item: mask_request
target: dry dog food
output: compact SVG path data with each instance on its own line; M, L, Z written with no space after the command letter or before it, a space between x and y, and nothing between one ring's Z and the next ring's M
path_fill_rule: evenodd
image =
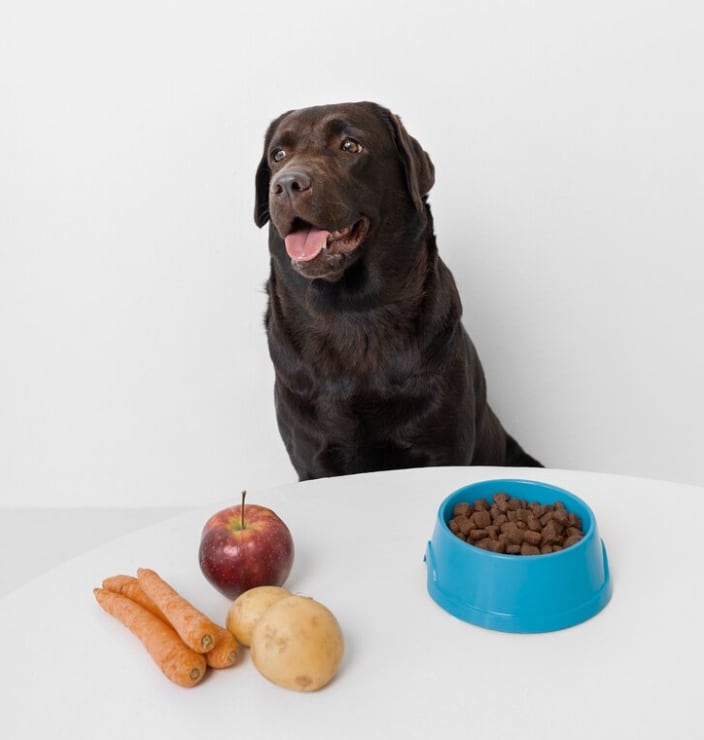
M478 499L472 503L462 502L455 505L452 516L448 523L450 530L461 539L472 545L495 552L516 555L536 555L556 552L575 544L581 540L584 535L581 518L572 512L568 512L560 500L551 505L527 502L501 492L495 494L491 502L484 499Z

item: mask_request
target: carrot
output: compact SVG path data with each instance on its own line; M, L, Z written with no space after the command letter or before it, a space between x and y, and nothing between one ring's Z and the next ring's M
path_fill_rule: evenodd
M115 575L103 580L102 584L102 588L126 596L136 602L156 616L165 621L167 621L164 615L156 605L146 594L139 583L138 579L132 576L124 575Z
M239 644L233 634L223 627L216 626L217 631L215 645L210 651L205 654L207 665L213 668L226 668L232 666L236 662L239 651Z
M132 633L139 638L156 664L169 679L178 685L185 687L192 687L202 679L206 671L206 659L186 646L173 628L141 606L124 595L96 587L94 591L95 598L103 609L129 628Z
M102 585L103 589L124 595L131 599L164 621L168 622L163 613L147 595L142 588L138 579L132 576L119 574L112 576L103 580ZM232 666L236 662L239 651L239 644L232 633L216 624L215 646L205 654L207 665L213 668L224 668Z
M217 625L180 595L154 571L150 569L138 569L137 576L140 585L145 593L163 614L167 622L172 625L186 645L196 652L205 654L215 646L215 638L217 631Z

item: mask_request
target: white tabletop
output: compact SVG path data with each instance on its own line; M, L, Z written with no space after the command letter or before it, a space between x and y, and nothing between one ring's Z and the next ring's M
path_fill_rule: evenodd
M287 584L291 590L313 596L335 612L346 638L346 653L338 677L316 694L293 693L265 681L246 657L236 668L212 673L199 685L188 690L171 685L151 662L138 640L96 605L91 590L107 576L152 567L210 616L222 622L229 605L201 576L197 556L201 528L210 514L235 500L186 513L121 536L84 553L10 591L0 602L0 634L3 638L0 727L3 736L87 739L236 737L309 739L470 737L485 740L496 738L701 737L701 667L704 656L701 566L704 560L696 529L704 516L704 489L656 481L567 471L488 468L433 468L320 480L249 493L249 502L270 506L288 523L296 543L296 560ZM527 477L567 488L585 500L593 510L608 553L614 592L610 604L594 618L567 630L536 635L504 634L467 624L445 613L427 594L424 554L441 500L458 487L484 478ZM83 525L78 509L73 524L78 533Z

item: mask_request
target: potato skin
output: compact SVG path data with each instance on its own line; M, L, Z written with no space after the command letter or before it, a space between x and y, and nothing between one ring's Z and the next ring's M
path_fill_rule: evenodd
M251 657L255 666L265 678L282 687L303 692L316 691L330 682L337 672L344 653L344 638L336 618L328 608L311 598L293 594L278 601L267 610L254 627L251 643Z
M252 632L257 622L270 606L280 599L291 595L289 591L279 586L260 586L245 591L233 601L228 611L226 619L226 627L235 637L239 643L245 646L249 646L251 642Z

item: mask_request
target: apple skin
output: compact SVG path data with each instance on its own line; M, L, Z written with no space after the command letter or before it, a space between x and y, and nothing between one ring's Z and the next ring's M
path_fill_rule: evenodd
M244 507L244 528L242 528L242 505L233 505L212 515L203 527L199 549L199 563L204 576L222 594L232 600L248 589L264 585L282 586L289 574L294 561L294 543L288 527L271 509L247 503Z

